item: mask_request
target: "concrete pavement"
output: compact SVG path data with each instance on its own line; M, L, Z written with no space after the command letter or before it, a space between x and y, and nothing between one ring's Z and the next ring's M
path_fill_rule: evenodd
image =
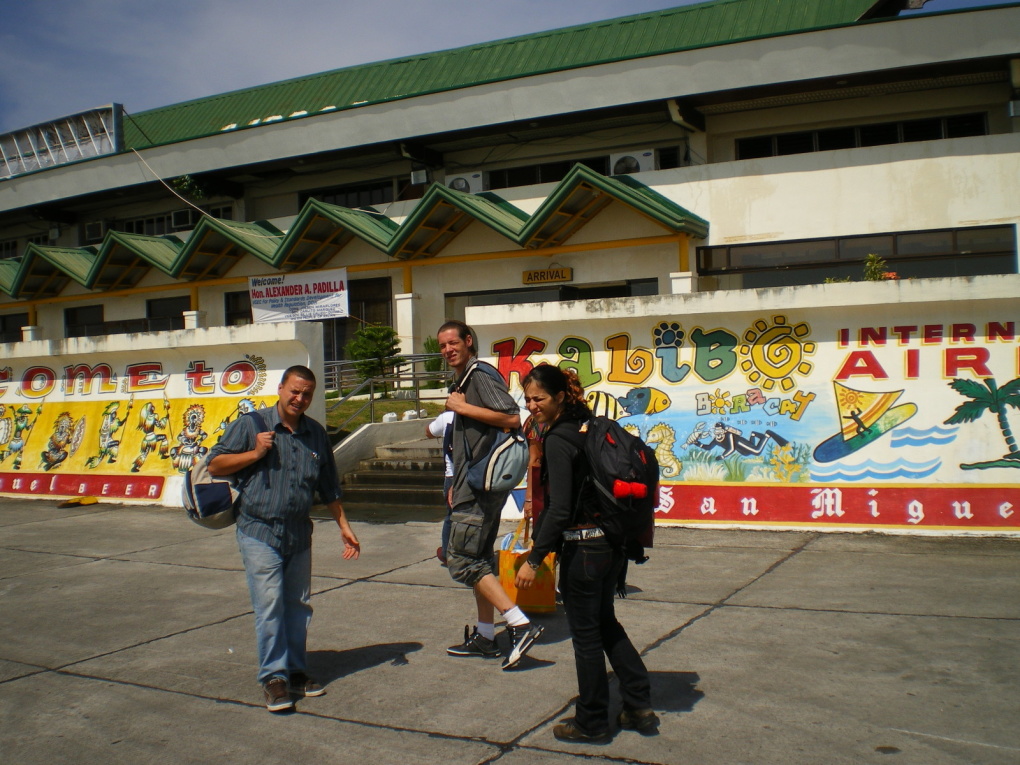
M653 701L662 721L658 737L622 731L606 746L569 746L553 739L551 726L571 712L576 688L569 636L562 613L541 617L546 633L517 671L502 672L497 661L449 658L444 652L474 617L471 598L433 558L440 530L437 523L354 524L364 546L360 561L344 562L335 525L319 520L314 539L314 616L310 635L311 669L327 687L327 695L299 702L297 714L270 715L256 683L252 617L232 530L211 532L189 523L179 509L104 504L61 510L48 500L0 499L0 761L7 765L70 763L269 763L332 762L567 765L584 762L687 763L884 763L929 765L1020 762L1020 539L932 538L790 532L660 529L651 562L632 569L630 595L617 610L652 673Z

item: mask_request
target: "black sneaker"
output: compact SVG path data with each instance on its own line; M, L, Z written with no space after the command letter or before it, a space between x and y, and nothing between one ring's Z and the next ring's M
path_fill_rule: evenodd
M265 696L267 710L274 712L278 712L293 709L294 705L289 693L288 682L285 678L276 676L271 678L263 683L263 688Z
M290 690L292 694L301 697L315 697L324 695L327 691L317 681L311 678L307 674L300 672L296 672L290 674Z
M507 670L516 666L543 632L545 627L531 623L514 627L507 625L506 632L510 642L507 655L502 664L502 669Z
M501 653L495 641L485 638L475 629L469 633L469 627L465 625L464 632L465 638L463 644L451 646L447 649L448 654L454 656L479 656L485 658L497 658Z
M654 735L657 731L659 723L659 719L651 708L639 709L630 709L625 706L618 716L618 724L623 729L636 731L643 735Z
M567 742L597 744L605 744L610 742L612 738L611 734L607 731L595 734L591 734L584 731L578 726L573 718L568 718L553 728L553 734L556 739Z

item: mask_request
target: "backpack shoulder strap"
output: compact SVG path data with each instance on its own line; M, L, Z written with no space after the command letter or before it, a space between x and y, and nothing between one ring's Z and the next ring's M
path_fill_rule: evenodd
M260 472L263 476L265 487L268 489L270 485L269 471L264 469L266 466L266 460L263 458L251 466L252 472ZM257 410L253 410L242 415L247 416L252 418L257 428L257 432L265 432L268 428L264 419Z
M462 391L470 380L472 374L477 370L481 371L504 385L506 381L495 367L487 362L479 360L468 369L466 374L457 387Z

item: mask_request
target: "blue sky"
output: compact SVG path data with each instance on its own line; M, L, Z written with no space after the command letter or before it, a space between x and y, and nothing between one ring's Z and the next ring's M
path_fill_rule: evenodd
M0 0L0 133L14 130L113 102L121 103L131 113L242 88L352 65L683 5L702 0L373 0L369 2L333 0ZM928 0L923 13L1007 3L1011 0Z

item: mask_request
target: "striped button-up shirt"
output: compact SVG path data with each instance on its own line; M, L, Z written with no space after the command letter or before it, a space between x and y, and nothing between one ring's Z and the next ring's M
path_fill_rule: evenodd
M332 449L326 432L321 424L302 414L297 430L293 433L280 423L278 410L276 406L259 411L268 429L275 431L274 445L261 461L239 472L237 481L240 494L238 506L237 526L241 532L288 554L305 550L311 545L312 524L309 515L315 492L326 505L342 496ZM241 416L229 425L220 441L211 448L210 456L248 452L255 448L258 427L253 417Z

